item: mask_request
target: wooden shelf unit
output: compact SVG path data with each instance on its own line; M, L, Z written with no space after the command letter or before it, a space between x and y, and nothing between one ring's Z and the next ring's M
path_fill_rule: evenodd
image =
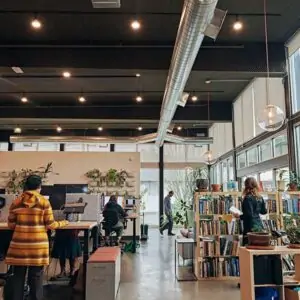
M273 287L277 289L281 300L285 300L285 288L292 286L300 286L300 249L291 249L284 246L278 246L273 250L251 250L244 247L240 247L240 284L241 300L255 300L255 287ZM263 255L264 256L279 256L282 263L282 257L286 255L294 255L295 270L295 274L293 277L287 276L289 277L282 276L281 284L255 284L254 265L254 257Z
M239 259L237 255L201 255L201 243L200 239L204 237L209 238L214 238L220 241L221 236L227 237L231 237L233 241L237 239L241 242L242 234L209 234L201 235L201 219L206 217L216 221L221 220L229 222L232 222L233 218L231 214L227 211L225 211L225 214L214 214L207 210L206 213L200 214L200 210L199 201L201 197L205 198L206 197L212 199L222 196L231 196L233 201L232 205L238 208L242 208L241 207L239 202L242 196L242 192L196 192L194 196L195 222L195 234L196 238L195 261L195 274L198 280L236 280L239 278L236 276L229 276L207 277L203 277L201 273L202 273L201 265L204 260L209 259L224 260L232 258ZM280 217L280 213L282 209L279 193L277 192L262 192L261 195L263 196L267 195L275 201L276 205L276 211L269 214L269 219L277 220L276 221L277 228L281 228L282 224L282 217Z

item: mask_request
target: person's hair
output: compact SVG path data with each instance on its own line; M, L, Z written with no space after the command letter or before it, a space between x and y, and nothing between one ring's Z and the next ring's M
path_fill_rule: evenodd
M258 184L255 178L251 177L247 177L244 183L244 187L243 194L244 196L249 195L251 195L257 197L259 196L259 189Z
M117 202L117 197L115 195L111 195L109 201L110 202Z
M25 182L24 187L24 191L31 190L36 190L40 188L41 188L42 184L42 178L40 176L36 175L31 175L29 176L28 176Z
M174 192L173 191L169 191L169 195L172 195L170 194L174 195Z

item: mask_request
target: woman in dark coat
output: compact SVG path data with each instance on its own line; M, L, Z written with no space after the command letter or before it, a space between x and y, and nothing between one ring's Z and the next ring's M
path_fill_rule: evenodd
M247 233L253 231L254 228L258 228L263 229L263 224L259 215L263 215L267 214L265 203L263 199L258 192L258 185L256 180L252 177L248 177L245 181L244 185L245 185L243 193L242 212L243 214L240 216L235 215L235 217L239 217L243 222L243 245L249 244L248 243Z

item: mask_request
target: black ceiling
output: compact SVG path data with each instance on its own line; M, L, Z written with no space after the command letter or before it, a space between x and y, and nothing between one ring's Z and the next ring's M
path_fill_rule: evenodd
M130 121L156 129L167 76L183 4L183 0L164 0L160 1L138 0L123 0L121 9L93 9L90 0L43 0L13 0L0 0L0 118L5 118L0 124L0 128L5 129L13 128L15 123L36 129L40 126L35 122L25 122L24 117L30 120L48 118L49 129L59 122L57 118L66 120L64 127L80 129L83 123L75 120L85 119L84 126L88 128L109 119L107 127L112 123L122 124L122 119L126 120L123 130L130 129ZM179 108L175 116L175 123L184 124L185 128L205 128L210 121L229 121L231 117L231 102L254 77L265 76L266 67L264 39L263 0L242 1L238 0L221 0L217 7L229 11L219 36L215 42L206 38L198 56L185 90L198 96L198 101L194 103L190 100L185 108ZM283 1L268 0L268 19L271 76L282 76L285 71L285 58L284 43L300 25L300 0ZM244 24L244 29L240 33L233 32L232 25L237 16ZM31 29L30 22L36 15L43 23L42 29L38 31ZM135 19L141 20L142 28L137 32L131 31L130 22ZM12 65L23 68L24 74L18 75L11 70ZM65 69L72 73L71 79L65 79L60 76ZM22 104L19 98L25 94L30 101L26 104ZM82 94L87 100L85 104L78 103L78 98ZM140 93L143 97L143 103L136 103L135 98ZM208 116L208 98L211 102L210 115ZM212 84L205 84L206 79L212 79ZM42 123L41 127L45 129L48 125ZM139 78L134 75L141 74Z

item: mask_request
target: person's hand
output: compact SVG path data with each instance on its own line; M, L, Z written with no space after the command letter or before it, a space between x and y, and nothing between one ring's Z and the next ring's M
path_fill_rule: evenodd
M233 216L236 218L240 218L240 215L237 213L233 213Z

